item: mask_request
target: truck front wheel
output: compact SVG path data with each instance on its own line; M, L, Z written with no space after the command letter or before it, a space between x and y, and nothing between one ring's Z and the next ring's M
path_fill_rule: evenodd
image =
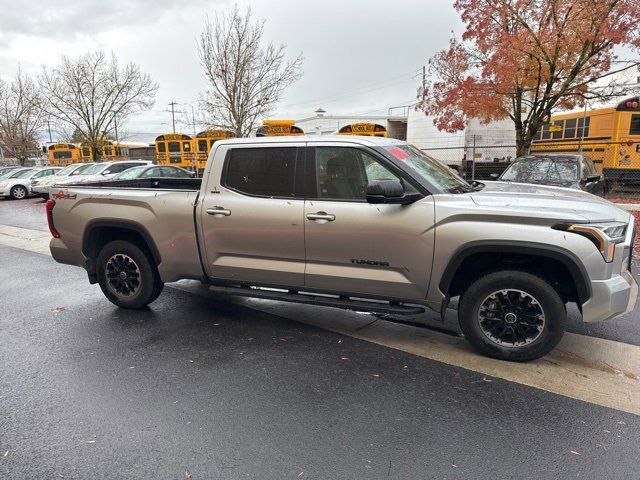
M144 307L155 300L160 294L163 288L163 284L156 268L147 254L136 245L127 241L117 240L106 244L99 253L96 262L96 271L100 287L107 298L118 307L132 309L136 309Z
M503 270L490 273L475 280L462 295L459 304L459 324L465 336L476 350L490 357L514 361L527 361L540 358L555 348L563 336L566 326L566 307L560 296L552 286L542 278L526 272L510 270Z

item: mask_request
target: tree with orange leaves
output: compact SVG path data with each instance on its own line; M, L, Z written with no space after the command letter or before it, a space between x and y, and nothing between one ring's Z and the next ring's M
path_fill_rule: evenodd
M636 55L640 46L640 0L455 0L454 5L466 27L462 37L451 39L449 47L429 58L429 82L419 90L418 109L435 116L434 123L440 130L451 132L463 130L467 118L477 118L484 122L510 118L514 123L518 156L527 154L532 140L553 111L583 106L588 100L606 100L625 94L624 83L619 80L622 73L639 65L639 61L620 61L616 52L621 48L630 48Z

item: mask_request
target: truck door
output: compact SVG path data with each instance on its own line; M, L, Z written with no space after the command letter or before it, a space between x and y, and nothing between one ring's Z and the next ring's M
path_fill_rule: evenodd
M306 286L342 294L360 294L364 296L406 299L424 299L428 290L432 261L434 238L434 204L431 196L409 205L368 204L365 196L367 181L400 178L400 174L391 172L392 167L373 152L347 144L333 143L308 147L306 169L313 173L311 185L307 186L309 194L305 202Z
M215 152L215 158L223 161L209 162L203 181L209 181L199 209L200 243L203 249L202 255L207 274L213 279L263 285L304 286L304 225L303 220L304 200L298 191L303 164L304 143L238 144L221 145Z

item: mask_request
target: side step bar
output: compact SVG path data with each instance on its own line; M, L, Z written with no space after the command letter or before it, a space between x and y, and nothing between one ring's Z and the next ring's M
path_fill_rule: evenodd
M337 297L312 294L313 293L301 293L294 291L290 291L249 287L243 287L221 286L209 285L209 290L214 293L237 296L316 305L339 308L350 310L399 315L413 315L420 314L425 312L425 308L417 305L410 305L397 302L370 301L350 298L351 297Z

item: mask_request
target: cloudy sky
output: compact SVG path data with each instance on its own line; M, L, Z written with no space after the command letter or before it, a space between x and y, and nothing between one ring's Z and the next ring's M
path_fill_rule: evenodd
M267 41L287 44L290 56L303 53L303 78L288 89L276 112L278 117L301 118L312 115L315 108L322 107L331 114L385 114L389 107L410 103L414 99L421 67L429 55L446 46L452 30L459 31L461 24L450 2L441 0L324 0L320 1L255 0L238 2L241 7L251 6L255 17L266 19L265 34ZM7 79L13 76L19 65L24 71L36 73L41 67L57 63L62 54L73 56L95 49L113 50L122 62L136 62L160 84L155 107L129 122L126 128L136 138L146 140L171 129L171 117L167 105L171 100L180 103L179 109L191 109L190 104L197 106L198 95L206 86L197 53L196 41L204 23L205 17L230 8L235 2L220 0L32 0L21 2L14 0L0 0L0 77Z

